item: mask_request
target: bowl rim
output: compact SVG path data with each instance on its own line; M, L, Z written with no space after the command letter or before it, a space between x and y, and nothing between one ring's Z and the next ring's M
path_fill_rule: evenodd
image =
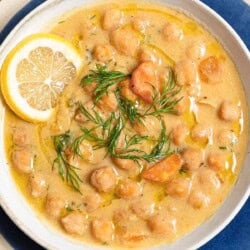
M48 240L33 232L27 225L22 223L12 210L10 208L7 201L0 195L0 204L4 211L12 221L20 229L30 238L40 245L48 249L56 249L56 247L51 245ZM230 223L240 210L248 199L250 195L250 184L245 191L244 195L241 197L240 201L237 206L232 209L229 216L215 229L211 231L204 237L191 247L193 249L197 249L205 244L214 237L220 232ZM223 25L224 29L228 30L230 34L236 41L239 45L243 52L247 57L247 58L250 63L250 53L247 47L240 37L230 24L211 8L204 3L198 0L190 0L200 8L204 10L210 14L216 19ZM58 2L63 0L50 0L42 3L29 12L25 17L21 19L18 23L11 31L6 38L5 38L0 46L0 54L2 54L9 42L15 35L16 33L27 21L40 12ZM192 14L195 19L199 21L199 20L196 16ZM3 123L4 119L1 120L0 123ZM211 27L206 27L212 29ZM245 157L246 159L247 152Z

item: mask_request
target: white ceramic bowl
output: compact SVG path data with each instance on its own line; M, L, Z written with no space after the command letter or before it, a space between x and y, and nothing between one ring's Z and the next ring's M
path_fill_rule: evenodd
M34 213L24 198L20 194L15 184L12 179L4 152L3 132L4 110L4 104L0 101L0 119L1 123L0 134L0 150L0 202L2 207L9 216L24 232L41 245L50 249L70 250L72 249L77 250L98 249L98 247L90 246L81 243L68 238L52 228ZM250 76L249 72L250 66L250 58L249 51L234 30L218 15L212 10L198 0L158 0L158 2L181 9L190 14L206 27L224 46L231 56L237 67L245 88L245 92L248 100L250 100ZM163 246L155 247L154 249L182 250L183 249L196 249L207 242L217 234L231 221L241 208L249 196L250 192L250 167L250 152L248 152L246 158L237 182L229 195L216 214L203 224L186 236L169 246ZM18 42L28 35L40 31L47 22L56 17L61 15L66 12L84 4L96 2L92 0L48 0L23 19L9 35L1 47L0 52L0 65L7 54ZM250 148L250 141L248 137L248 151ZM151 0L153 3L157 0Z

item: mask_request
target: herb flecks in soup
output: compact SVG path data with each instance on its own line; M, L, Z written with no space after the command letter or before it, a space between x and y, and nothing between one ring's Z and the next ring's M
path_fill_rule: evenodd
M80 52L84 66L80 77L66 86L56 105L56 110L47 122L38 124L26 123L7 109L5 123L7 151L15 179L22 192L35 209L57 227L73 237L91 243L98 243L120 248L135 247L143 247L172 242L194 229L212 215L225 198L238 175L246 147L247 121L246 102L238 73L233 63L221 45L198 23L180 12L160 6L138 3L137 4L103 5L77 11L54 25L50 32L69 40Z

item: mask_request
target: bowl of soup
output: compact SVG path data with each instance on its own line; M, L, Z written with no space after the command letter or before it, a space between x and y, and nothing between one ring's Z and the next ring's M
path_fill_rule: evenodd
M238 36L226 22L210 9L198 1L127 1L115 2L79 0L48 1L29 14L9 35L1 47L1 109L0 196L1 206L14 222L35 241L48 249L129 249L151 248L156 249L196 249L216 235L232 220L249 196L249 162L248 109L247 104L250 94L248 70L250 66L249 52ZM17 102L24 98L23 105L13 105ZM16 82L18 87L14 89L10 83ZM15 72L6 78L6 71ZM27 43L33 46L29 53ZM33 113L34 109L39 113L36 117ZM25 105L31 107L30 112Z

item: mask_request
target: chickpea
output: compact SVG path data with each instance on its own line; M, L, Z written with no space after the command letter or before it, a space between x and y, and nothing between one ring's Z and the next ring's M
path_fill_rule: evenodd
M143 136L158 134L160 133L161 128L159 120L155 117L151 116L146 116L142 121L142 123L137 121L135 123L133 127L134 128L136 132Z
M187 87L186 91L187 91L188 96L193 97L199 97L200 95L201 89L201 85L197 83L193 84L192 84L188 86Z
M94 154L92 146L88 141L82 141L80 145L79 146L79 150L82 156L82 158L74 153L70 148L68 151L66 149L66 154L68 162L72 165L76 167L79 167L83 159L90 162L93 160Z
M118 185L116 190L116 194L120 197L124 199L132 199L138 197L142 193L142 189L140 185L136 182L128 179L124 180L122 180Z
M207 163L210 168L216 171L218 171L224 168L225 168L227 162L226 157L226 155L224 153L220 152L210 152L207 157Z
M212 128L210 126L203 124L196 124L192 129L191 133L191 137L194 141L203 143L207 143L212 135Z
M174 110L176 110L176 115L182 115L187 109L189 104L189 100L187 96L180 93L178 97L176 99L178 100L179 98L183 98L174 106Z
M143 62L133 71L131 80L130 85L131 90L145 102L150 104L153 100L154 90L151 84L152 84L156 83L155 66L152 62Z
M177 62L176 65L175 63L174 69L177 77L176 82L179 86L188 85L194 84L197 83L198 76L197 73L197 67L195 62L189 59L188 59Z
M128 210L123 209L119 209L115 211L114 214L113 218L115 223L116 224L121 227L126 227L129 223L131 221L134 219L132 215Z
M97 104L99 108L100 108L107 111L112 112L116 111L118 107L118 105L116 97L114 93L112 92L107 93L109 94L104 94L101 98Z
M88 213L90 213L94 211L99 208L102 202L102 200L99 194L97 193L92 193L94 194L89 194L85 196L84 201L86 205L86 209Z
M49 196L48 198L47 196L46 207L46 211L48 215L52 217L57 218L59 217L63 209L64 207L65 209L65 202L62 198L55 196Z
M19 149L14 151L12 155L12 159L13 165L20 173L28 174L32 172L33 166L33 159L30 150L27 148L22 148L24 149Z
M233 144L235 144L237 142L237 138L234 132L230 130L224 129L225 130L221 130L217 136L218 138L218 142L220 146L227 146Z
M96 81L95 83L94 81L93 83L85 85L84 88L85 91L90 94L93 95L93 93L97 85Z
M199 170L199 180L203 185L207 185L209 188L209 190L213 189L217 189L220 188L221 184L219 178L217 177L215 172L209 168L205 167L201 167Z
M167 23L163 28L162 33L164 38L169 42L174 42L182 40L184 36L183 31L179 26L174 23Z
M222 66L218 59L215 56L211 56L207 58L200 62L198 69L199 69L199 75L201 80L207 83L211 83L212 84L217 83L221 80L222 74L222 70L223 72Z
M97 169L92 173L91 178L90 180L92 185L100 192L102 192L106 193L112 190L114 187L116 183L116 175L111 167L104 167Z
M35 174L31 175L29 180L30 186L31 195L36 198L38 197L42 197L46 195L47 186L46 181L46 180L42 174L40 173L33 173Z
M155 63L159 62L159 57L158 59L155 53L152 49L146 48L145 47L141 49L139 53L139 61L142 62L151 62L157 64Z
M25 128L22 128L18 127L20 128L15 128L13 131L13 142L16 146L20 146L20 147L24 146L28 144L28 141L27 132Z
M110 242L113 240L114 236L114 226L112 222L107 219L96 219L92 221L91 226L91 231L94 237L101 242L106 243Z
M113 53L113 52L112 48L108 45L98 45L96 46L95 46L93 54L96 59L101 62L107 62L112 59Z
M117 51L127 56L136 56L136 55L138 51L140 42L139 38L128 30L124 29L119 29L117 30L112 32L111 37L111 43L113 44Z
M186 125L182 123L179 124L175 127L174 128L172 131L172 140L174 144L178 146L183 144L185 141L186 136L188 135L189 131Z
M119 209L114 212L114 214L113 218L116 228L116 232L118 237L122 240L128 237L129 236L133 235L134 232L133 227L136 223L137 223L138 219L134 214L127 210L123 209ZM136 227L136 233L138 233L138 227Z
M176 220L171 220L171 219L164 216L157 214L159 215L155 215L149 218L148 223L148 225L151 231L156 234L163 235L172 235L176 233Z
M82 155L83 159L91 162L93 160L94 154L92 146L88 141L84 141L80 144L79 148ZM75 154L74 157L76 157Z
M219 110L219 116L222 120L230 122L233 122L240 118L240 108L235 104L229 101L226 100L222 102L220 107Z
M82 113L77 111L74 118L76 122L81 123L85 123L83 122L87 121L87 119L83 113L82 115Z
M72 212L71 212L67 215L61 219L61 222L63 227L67 233L74 235L83 235L86 228L86 215L83 213L78 211L74 211Z
M102 26L104 30L112 31L113 30L118 29L121 24L123 15L121 11L117 9L109 9L105 11L103 18Z
M189 56L187 57L193 60L198 60L202 59L205 55L206 51L206 45L204 43L200 42L197 42L193 44L188 47L186 51L186 55Z
M210 198L204 194L201 190L197 189L193 189L195 190L192 190L188 200L188 203L195 209L200 209L200 208L208 206L209 202L210 202Z
M166 189L166 193L171 196L175 198L186 198L188 195L190 190L191 184L191 182L189 178L186 178L180 177L175 179L168 184L167 183Z
M128 159L123 159L114 157L112 158L113 162L117 165L116 166L122 169L127 170L134 168L136 168L138 166L136 162L132 160Z
M126 79L119 83L119 85L121 88L121 95L131 101L134 102L137 100L137 96L134 94L130 88L130 79Z
M132 27L137 31L142 32L140 33L145 33L146 30L150 23L150 22L147 17L142 15L139 15L135 17L134 18L132 22Z
M201 150L197 148L186 148L182 154L182 156L184 163L183 167L189 171L192 171L190 172L197 170L201 166L203 158L203 155Z
M143 200L140 200L133 203L132 203L130 207L134 214L138 217L142 219L148 219L154 213L155 205L154 203Z

